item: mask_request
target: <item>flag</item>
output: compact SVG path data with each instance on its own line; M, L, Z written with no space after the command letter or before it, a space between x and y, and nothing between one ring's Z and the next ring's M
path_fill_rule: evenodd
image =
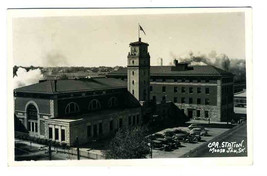
M140 26L142 25L139 25L139 29L142 31L143 31L144 34L146 35L146 34L142 27Z

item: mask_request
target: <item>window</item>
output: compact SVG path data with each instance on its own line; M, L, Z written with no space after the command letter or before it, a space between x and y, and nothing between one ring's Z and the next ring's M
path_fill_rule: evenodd
M31 122L28 121L28 131L31 131Z
M134 90L132 90L132 94L134 95Z
M185 93L186 91L185 87L182 87L181 90L182 93Z
M53 137L53 131L52 127L49 127L49 139L52 139Z
M113 120L111 120L109 125L110 131L113 131Z
M197 98L197 104L201 104L201 98Z
M34 132L34 122L31 122L31 131Z
M65 129L61 129L61 141L65 141Z
M153 91L153 86L150 86L150 91Z
M38 125L39 124L35 123L35 131L37 134L38 130Z
M183 96L181 99L181 103L185 103L185 98Z
M197 79L197 82L201 82L201 79Z
M208 83L211 81L208 79L206 79L205 82Z
M114 107L116 107L118 105L118 101L117 97L113 97L109 98L108 102L108 106L109 108Z
M134 80L132 80L132 85L134 85Z
M174 78L174 82L177 82L177 80L178 79Z
M165 82L167 80L164 78L163 77L162 82Z
M135 125L135 116L133 116L133 125Z
M29 104L27 108L27 118L33 120L37 120L37 111L36 107L32 104ZM32 130L33 132L33 129Z
M68 104L65 109L65 113L68 114L75 113L79 112L79 107L77 103L73 102L72 102Z
M189 93L193 93L193 87L189 87Z
M102 135L103 134L103 130L102 123L99 123L99 135Z
M189 98L189 104L192 104L193 102L193 98Z
M176 88L178 87L174 87L174 92L176 93L178 89Z
M134 76L134 71L132 71L132 75Z
M162 92L166 92L166 87L164 85L162 88Z
M181 82L185 82L185 79L182 79Z
M89 103L88 110L91 110L92 111L101 109L101 105L99 100L95 99L91 100Z
M197 117L200 117L200 110L197 110Z
M205 105L209 105L210 103L209 99L207 99L209 98L205 99Z
M59 129L57 128L55 128L55 140L58 140L59 138Z
M194 81L191 79L189 79L190 84L192 82Z
M131 116L128 116L128 124L130 127L131 123Z
M93 136L96 137L97 137L97 124L94 124L93 127Z
M209 111L205 111L205 118L209 118Z
M134 60L132 60L132 64L134 64Z
M153 101L156 102L156 96L153 96Z
M166 97L164 96L162 96L162 101L165 101L166 99Z
M197 87L197 93L201 93L201 87Z
M119 120L119 128L122 128L122 124L123 122L121 118Z
M174 97L174 103L177 103L177 97Z
M87 137L91 137L92 136L91 129L91 125L88 125L87 128Z
M209 88L206 88L205 91L206 94L209 94L210 93Z

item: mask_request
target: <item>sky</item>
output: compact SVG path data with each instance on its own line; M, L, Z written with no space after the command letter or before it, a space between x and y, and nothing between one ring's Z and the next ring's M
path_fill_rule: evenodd
M183 57L191 51L194 53L208 54L215 51L218 54L225 54L230 58L245 59L245 16L243 12L233 12L229 13L166 14L129 15L101 16L84 16L20 17L14 18L12 22L12 43L13 41L12 49L14 64L24 66L91 66L126 66L129 49L129 43L137 41L138 22L147 34L145 35L141 32L142 41L149 44L149 51L151 58L151 65L159 65L159 58L163 58L163 64L167 65L175 58Z

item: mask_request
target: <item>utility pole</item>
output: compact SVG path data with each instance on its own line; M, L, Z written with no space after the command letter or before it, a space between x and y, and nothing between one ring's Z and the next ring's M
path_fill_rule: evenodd
M77 160L80 160L80 155L79 146L79 142L78 137L76 137L76 141L77 149Z
M152 137L150 134L150 155L152 160L153 152L153 142L151 137Z
M48 151L49 156L49 160L52 160L52 155L51 146L51 142L49 142Z

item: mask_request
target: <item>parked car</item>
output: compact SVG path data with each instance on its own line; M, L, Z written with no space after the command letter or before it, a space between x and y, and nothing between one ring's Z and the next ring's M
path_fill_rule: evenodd
M156 138L164 138L164 135L160 133L155 133L154 136Z
M202 125L198 124L192 124L187 127L191 130L195 128L199 128L204 127Z
M159 149L163 147L163 143L162 142L157 140L153 140L152 143L153 148L155 149Z
M174 132L169 130L170 131L165 131L164 135L167 137L172 137L174 134Z
M190 132L190 134L195 135L205 136L208 135L207 131L204 127L202 128L193 128Z
M182 141L186 138L187 134L183 133L177 133L179 134L175 134L173 137L174 140L177 140Z
M165 145L164 150L165 151L173 151L173 149L171 145Z
M158 138L157 141L159 141L163 144L168 144L168 140L165 138Z
M191 134L187 135L184 141L185 142L193 143L197 143L200 139L199 137L201 136L198 137L194 135L189 135Z

